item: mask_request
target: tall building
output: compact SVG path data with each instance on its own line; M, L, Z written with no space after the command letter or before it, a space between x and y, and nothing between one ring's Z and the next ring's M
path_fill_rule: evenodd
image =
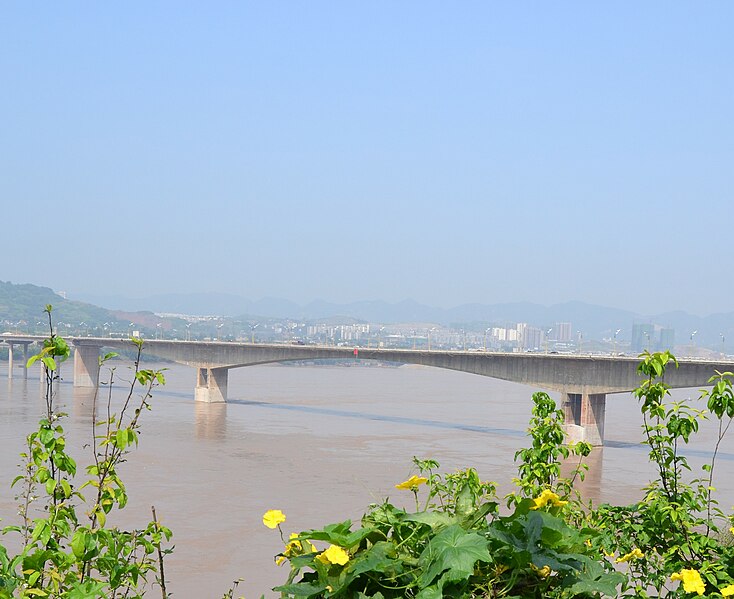
M675 342L675 330L671 328L662 328L660 331L660 337L658 345L658 349L662 351L669 350L673 350Z
M542 342L542 329L530 326L525 329L525 333L523 345L525 349L532 350L537 350L541 348Z
M556 341L563 342L568 342L571 340L572 328L572 324L568 322L562 322L560 323L555 323L552 333L553 337Z
M526 336L526 332L529 327L528 323L517 323L515 328L517 336L518 346L520 349L528 347L525 342Z
M633 352L641 352L644 350L652 349L655 340L654 336L655 330L654 324L644 323L633 324L632 330L631 347Z

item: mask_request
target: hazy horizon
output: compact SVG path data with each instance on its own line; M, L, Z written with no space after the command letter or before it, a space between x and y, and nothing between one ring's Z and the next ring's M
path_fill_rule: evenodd
M226 3L205 7L166 2L120 6L73 3L57 6L6 5L2 10L0 51L1 108L6 116L0 164L4 254L0 280L46 286L74 297L102 294L139 297L171 293L226 293L252 299L276 297L302 304L318 299L340 304L372 299L395 303L409 298L435 308L526 301L546 306L575 301L649 314L679 310L702 316L731 311L734 282L723 268L732 254L724 225L734 186L734 79L734 40L729 31L734 5L721 1L702 5L621 2L609 7L582 3L515 5L374 2L367 5Z
M207 291L192 293L166 293L134 296L130 295L112 295L100 293L82 293L78 297L66 296L70 300L94 303L98 301L109 302L118 299L143 302L150 299L167 298L205 297L239 299L256 304L271 301L292 303L301 307L322 303L347 306L354 304L360 304L383 303L392 306L397 306L404 303L415 303L421 306L442 310L449 310L474 305L491 307L495 306L525 304L547 308L562 306L569 304L586 305L611 310L628 311L642 318L674 313L683 313L702 318L718 314L727 314L734 313L734 309L730 310L700 314L682 309L677 309L647 313L637 310L602 303L586 302L576 299L571 299L560 302L547 303L531 299L514 302L464 302L455 304L441 305L408 297L394 301L390 301L377 297L362 298L347 302L334 302L324 298L317 297L304 301L297 301L287 297L266 296L254 297L238 294L231 294ZM110 309L116 309L111 306L103 306Z

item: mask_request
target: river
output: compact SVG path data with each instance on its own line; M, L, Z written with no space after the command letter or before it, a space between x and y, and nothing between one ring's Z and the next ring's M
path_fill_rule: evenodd
M474 375L424 367L340 367L256 366L230 371L228 404L209 405L193 402L195 369L166 364L167 385L155 391L151 411L143 414L140 446L119 469L131 495L129 505L114 521L125 527L147 523L154 504L159 518L174 531L175 552L165 562L169 588L177 598L220 598L234 579L244 578L235 595L275 597L269 588L285 581L287 571L273 563L273 556L283 547L277 532L264 527L260 518L267 509L280 509L287 515L286 534L346 519L358 520L368 504L388 497L409 508L413 496L393 487L411 474L411 457L436 458L447 471L466 466L476 467L482 479L497 481L502 494L510 492L514 453L526 444L525 430L530 413L533 388ZM628 393L607 396L606 446L590 456L591 469L582 491L596 501L627 503L636 500L653 474L643 447L637 403ZM15 504L9 483L17 473L24 435L35 428L43 407L37 369L24 381L20 369L7 381L7 362L1 362L0 373L0 512L6 525L12 522ZM93 393L62 381L57 402L69 414L66 424L71 454L91 456L82 446L89 442ZM734 500L734 438L728 437L721 446L716 479L721 507L728 512ZM687 450L695 473L713 446L714 423L704 423L700 434ZM120 361L115 372L116 380L129 379L128 365ZM698 397L698 390L675 390L674 398ZM71 378L71 363L64 364L61 376Z

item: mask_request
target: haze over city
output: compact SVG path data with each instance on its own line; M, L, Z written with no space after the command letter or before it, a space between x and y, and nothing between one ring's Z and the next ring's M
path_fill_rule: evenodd
M5 115L0 160L4 255L0 280L49 286L74 298L102 294L137 297L166 293L229 293L253 299L272 296L300 302L413 299L432 306L528 301L545 305L575 300L651 314L678 309L701 315L731 311L732 279L725 272L731 253L726 220L731 204L734 156L732 4L616 3L607 7L582 3L508 5L375 2L363 5L223 3L213 7L161 2L125 5L4 5L0 22L0 107Z

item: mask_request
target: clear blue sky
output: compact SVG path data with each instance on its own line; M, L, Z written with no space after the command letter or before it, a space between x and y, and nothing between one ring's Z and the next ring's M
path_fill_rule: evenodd
M553 2L391 2L4 3L0 11L0 200L3 244L0 280L41 284L70 293L120 294L135 297L164 292L228 292L252 298L275 296L296 300L413 299L436 306L526 300L549 304L574 299L649 313L680 309L703 315L733 309L731 216L734 193L734 4L730 2Z

